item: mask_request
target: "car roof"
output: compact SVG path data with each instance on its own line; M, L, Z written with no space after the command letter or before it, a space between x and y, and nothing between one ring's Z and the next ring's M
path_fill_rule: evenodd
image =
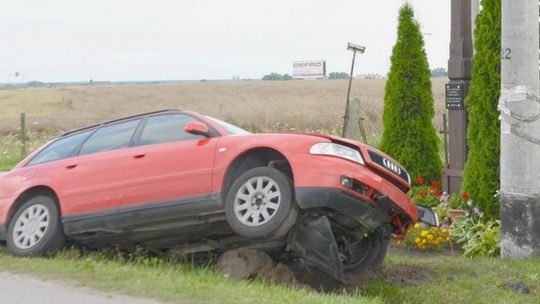
M116 119L107 121L92 125L81 128L71 130L64 133L58 137L62 137L83 131L88 130L95 128L97 128L101 126L129 120L156 114L169 113L179 113L184 111L177 109L163 109L165 110L161 110L144 113L134 115Z

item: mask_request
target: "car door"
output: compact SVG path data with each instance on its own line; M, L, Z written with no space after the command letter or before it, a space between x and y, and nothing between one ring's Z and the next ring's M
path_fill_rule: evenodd
M79 150L78 156L65 160L62 168L55 180L56 184L62 189L61 200L63 214L71 216L83 216L77 220L83 220L88 216L96 219L96 212L103 216L113 213L120 207L125 179L125 172L128 149L137 126L142 119L137 119L128 121L105 125L97 129L82 145Z
M168 206L197 201L206 201L210 194L212 175L216 145L218 137L208 137L190 134L183 130L188 121L200 121L194 117L180 113L172 113L148 117L140 134L137 146L130 148L126 173L129 177L129 182L122 206L126 208L146 207ZM162 208L166 212L167 208Z

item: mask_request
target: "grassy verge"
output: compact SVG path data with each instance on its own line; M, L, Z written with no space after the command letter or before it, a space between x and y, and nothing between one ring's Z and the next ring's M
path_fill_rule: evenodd
M180 303L383 303L376 298L365 298L358 295L342 294L320 294L304 290L296 290L289 287L248 281L238 282L223 278L217 274L209 267L195 268L155 258L136 258L128 262L123 259L107 257L103 254L95 253L80 256L77 250L66 250L51 258L16 258L8 254L4 247L0 247L0 269L12 272L33 274L43 278L52 279L70 279L80 284L108 291L116 291L131 295L157 298L162 300Z
M364 288L364 295L379 296L387 303L540 303L540 258L521 260L504 260L496 258L478 258L472 259L463 257L443 256L436 255L430 256L416 256L393 254L387 258L386 263L385 277L376 278L368 283ZM503 289L506 282L510 283L523 282L530 290L529 294L520 293Z
M0 247L0 270L18 273L28 273L47 279L67 279L79 284L104 290L138 296L150 297L172 302L187 303L371 303L540 303L540 259L514 260L503 260L495 258L471 259L451 256L392 253L387 257L383 273L368 280L363 277L358 284L359 288L347 288L350 292L318 293L282 286L253 281L238 282L223 278L210 267L193 267L155 258L135 257L129 260L108 256L102 253L89 253L81 256L77 250L66 250L51 258L17 258L8 254L4 247ZM522 282L531 290L529 294L519 293L504 289L505 282L513 283Z

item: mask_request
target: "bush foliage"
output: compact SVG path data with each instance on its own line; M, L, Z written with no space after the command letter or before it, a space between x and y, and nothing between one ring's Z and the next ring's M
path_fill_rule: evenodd
M349 78L349 74L345 72L330 72L328 78L331 79L347 79Z
M282 75L278 73L272 73L263 76L262 80L291 80L293 79L292 76L288 75L289 74L284 74Z
M412 7L408 4L404 4L400 10L397 41L393 49L391 59L391 66L385 89L383 120L384 128L381 145L381 149L393 157L407 168L414 179L421 176L432 181L440 178L442 166L439 151L440 140L431 121L434 115L434 101L431 88L430 72L424 48L424 44L419 24L415 21Z
M465 103L469 119L467 134L469 148L468 157L465 167L464 174L463 187L489 217L498 217L499 211L499 201L495 195L499 187L500 131L497 106L499 98L500 86L500 61L501 7L500 0L483 0L482 4L483 8L476 20L475 41L476 52L473 59L473 69L471 86Z

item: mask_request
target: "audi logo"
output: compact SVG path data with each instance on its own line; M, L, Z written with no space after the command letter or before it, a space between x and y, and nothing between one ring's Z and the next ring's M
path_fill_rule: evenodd
M383 158L383 163L385 167L398 175L402 174L401 173L401 168L393 162L388 160L385 158Z

